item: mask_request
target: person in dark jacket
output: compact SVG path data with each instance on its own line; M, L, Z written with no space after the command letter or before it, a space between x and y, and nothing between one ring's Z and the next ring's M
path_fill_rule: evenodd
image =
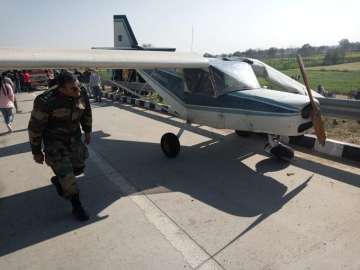
M85 168L85 161L88 157L88 151L85 144L90 144L92 128L92 113L89 100L86 91L82 91L78 80L71 73L64 71L58 77L58 87L47 91L36 97L28 126L29 138L32 152L35 162L42 164L44 162L51 167L55 175L50 181L55 185L58 194L71 202L73 208L72 213L79 221L85 221L89 219L88 215L81 204L79 194L79 189L76 182L76 176L82 174ZM81 128L85 134L84 144L82 140Z

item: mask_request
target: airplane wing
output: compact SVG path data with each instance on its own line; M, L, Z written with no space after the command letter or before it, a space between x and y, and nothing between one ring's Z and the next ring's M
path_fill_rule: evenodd
M81 49L76 50L54 49L26 49L0 48L0 69L56 69L79 68L95 68L118 69L144 69L167 68L205 68L209 65L207 59L199 55L192 53L166 52L152 51L132 51L110 50L103 50Z

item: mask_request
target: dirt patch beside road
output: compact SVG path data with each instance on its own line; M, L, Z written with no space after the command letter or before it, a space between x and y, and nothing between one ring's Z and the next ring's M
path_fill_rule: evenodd
M351 120L341 119L329 118L325 118L324 121L325 127L327 134L328 138L346 142L360 145L360 120Z

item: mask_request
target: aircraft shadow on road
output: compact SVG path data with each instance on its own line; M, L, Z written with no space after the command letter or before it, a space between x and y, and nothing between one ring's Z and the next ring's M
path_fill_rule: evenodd
M329 166L307 159L296 157L296 159L291 162L294 166L325 176L332 179L352 185L356 187L360 187L359 175L343 170ZM127 105L123 105L120 103L115 103L107 101L103 105L104 107L111 106L133 113L158 121L180 128L184 127L181 122L173 120L174 116L155 114L151 111L146 109L140 109ZM263 148L261 147L261 143L255 143L256 140L261 140L265 144L266 143L264 137L260 134L255 134L250 138L237 138L233 144L240 148L245 143L248 147L250 152L252 151L264 154ZM281 169L282 163L274 162L274 159L267 159L258 163L256 167L259 172L264 173L271 171L276 171ZM220 140L226 137L218 133L212 132L195 126L191 126L186 129L202 136L208 137L214 140ZM228 136L236 138L235 134L227 135ZM337 162L342 162L341 160L337 160Z
M237 238L242 236L279 210L306 187L311 178L305 179L295 189L288 191L287 186L270 177L251 169L240 161L254 154L254 148L247 142L239 143L239 138L235 135L224 136L222 140L218 142L211 140L209 144L204 143L193 146L186 146L182 148L182 153L178 158L170 160L163 156L157 143L115 140L108 138L108 134L98 132L94 136L95 140L94 149L102 155L116 169L121 172L136 189L140 193L149 195L167 192L179 192L185 194L203 203L219 210L236 216L249 217L259 216L253 223L240 234ZM279 170L286 168L289 164L269 159L270 161L266 163ZM240 144L238 148L234 147L234 143Z

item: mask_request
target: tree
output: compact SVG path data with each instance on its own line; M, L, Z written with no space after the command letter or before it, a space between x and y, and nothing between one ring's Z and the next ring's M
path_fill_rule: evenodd
M322 54L326 54L326 52L331 48L328 46L320 46L316 48L316 53Z
M248 57L252 58L256 58L256 51L252 49L247 49L249 50L245 51L245 56Z
M332 65L336 64L343 63L345 58L345 51L341 48L340 47L338 48L328 50L325 56L324 60L324 64L327 65Z
M203 56L207 58L214 58L215 56L211 54L206 52L206 54L205 52Z
M351 46L351 44L349 40L347 39L343 39L339 41L339 47L343 49L345 52L350 50Z
M280 58L284 58L285 54L285 49L281 48L279 49L278 50L278 54L282 57Z
M242 57L243 55L243 53L239 51L236 51L236 53L235 51L233 55L236 57Z
M302 55L303 56L309 56L313 54L315 50L314 49L310 44L305 44L299 49L298 49L297 53Z
M267 50L267 56L270 58L274 58L276 55L278 51L278 49L274 47L271 47L271 48Z

